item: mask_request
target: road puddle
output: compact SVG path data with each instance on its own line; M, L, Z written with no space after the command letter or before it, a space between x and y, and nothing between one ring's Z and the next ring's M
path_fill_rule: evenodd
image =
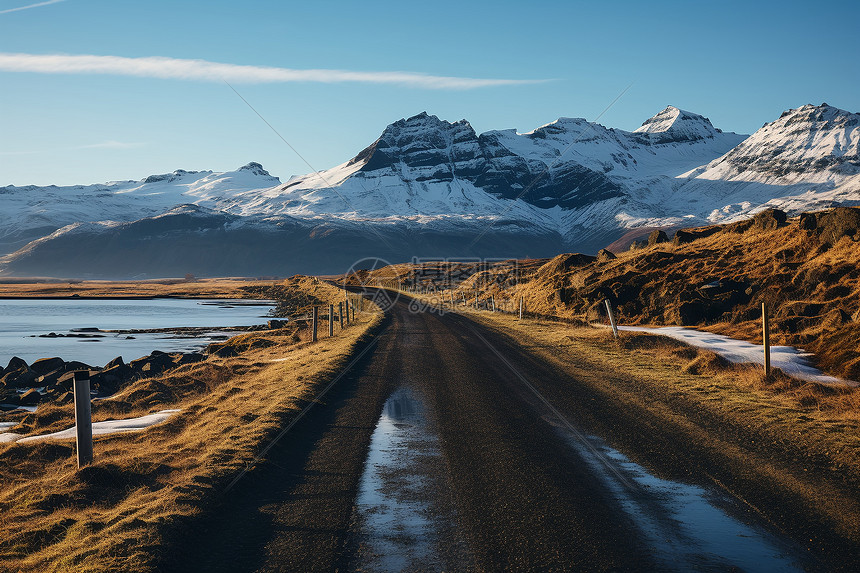
M353 526L353 557L350 569L360 571L440 571L467 570L471 561L464 542L456 537L454 518L446 472L437 437L428 418L424 402L417 393L405 386L393 392L386 402L373 434L354 509Z
M667 570L684 571L728 571L732 570L777 572L804 571L799 559L800 551L793 543L779 538L758 525L746 523L735 516L744 513L738 501L721 492L656 477L595 436L584 436L553 420L549 420L566 441L579 453L595 474L599 475L624 510L639 527L657 559Z

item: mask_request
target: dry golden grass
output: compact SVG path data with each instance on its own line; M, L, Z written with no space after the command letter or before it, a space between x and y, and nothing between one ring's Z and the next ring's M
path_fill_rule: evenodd
M0 298L40 298L77 296L84 297L167 297L200 298L249 298L247 288L280 284L273 281L237 278L197 279L189 280L178 278L137 281L88 281L58 282L54 281L24 282L10 279L0 280Z
M182 410L165 423L137 433L99 437L95 439L95 464L77 472L72 441L0 446L0 515L0 571L107 571L140 572L152 570L164 538L177 520L198 514L238 471L247 466L270 438L345 365L359 340L382 319L378 309L367 306L356 322L330 338L322 327L318 343L309 343L307 329L291 328L240 335L230 341L242 354L226 359L212 357L201 363L185 365L156 378L137 381L109 399L93 403L93 421L132 417L170 408ZM26 429L37 435L73 424L72 406L47 406L29 419ZM343 300L343 291L307 278L299 282L316 299L335 302Z

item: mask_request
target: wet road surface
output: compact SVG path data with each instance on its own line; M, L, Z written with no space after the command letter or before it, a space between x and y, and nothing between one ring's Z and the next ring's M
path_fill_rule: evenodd
M579 426L567 376L500 336L459 315L412 311L403 297L388 313L385 326L373 339L364 357L296 428L270 451L265 465L248 475L202 522L192 537L179 540L186 550L169 552L163 570L258 571L470 571L731 570L796 571L799 549L748 519L726 495L657 478Z

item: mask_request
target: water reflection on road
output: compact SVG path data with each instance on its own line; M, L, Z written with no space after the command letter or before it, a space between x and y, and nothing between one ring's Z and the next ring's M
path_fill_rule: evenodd
M421 396L406 385L393 392L386 402L371 439L370 448L361 480L354 513L355 553L351 569L363 571L440 571L467 570L471 561L464 542L455 535L453 511L444 498L449 492L439 442L430 422Z
M779 572L804 571L798 560L800 549L790 542L779 538L758 525L746 523L735 517L741 511L726 511L731 508L740 509L737 501L720 492L656 477L596 436L584 436L570 432L567 426L549 418L550 422L602 480L626 513L640 529L658 561L669 571L744 571Z

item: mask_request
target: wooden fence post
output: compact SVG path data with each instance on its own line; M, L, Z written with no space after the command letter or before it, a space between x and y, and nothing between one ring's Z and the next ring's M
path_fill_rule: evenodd
M341 331L344 327L343 305L343 303L339 301L338 306L338 314L340 326Z
M765 373L769 376L771 369L770 343L769 330L769 320L766 303L762 301L762 318L763 338L764 360Z
M344 307L346 310L346 318L347 326L350 322L349 309L349 298L347 293L344 303Z
M93 462L93 445L92 430L90 384L89 371L74 371L74 395L77 453L77 463L79 469Z
M605 303L610 321L611 326L613 330L614 337L617 339L618 337L618 331L613 309L611 304L609 300L605 298Z
M478 294L476 291L475 296L474 308L477 310L478 308L478 303L479 305L478 298Z
M329 310L328 317L329 337L333 337L334 315L334 308L333 304L329 304Z
M318 333L318 313L319 307L315 305L312 310L312 342L316 342L318 338L317 331Z
M491 300L490 298L491 304L491 311L494 312L496 311L495 303L493 294L492 296L491 294Z
M523 316L524 298L522 295L519 300L519 320L522 320Z

